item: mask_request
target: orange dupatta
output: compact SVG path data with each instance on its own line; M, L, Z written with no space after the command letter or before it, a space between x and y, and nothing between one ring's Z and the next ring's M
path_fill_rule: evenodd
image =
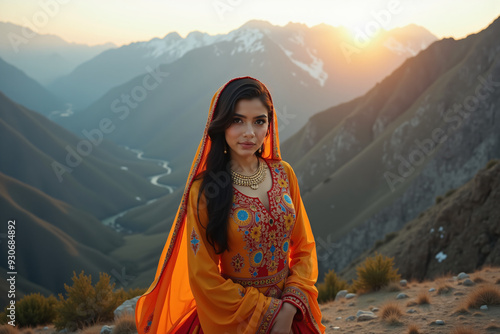
M185 189L174 221L160 258L154 281L143 295L137 301L135 312L136 325L139 334L154 333L162 334L173 333L191 316L196 309L196 303L189 283L188 262L188 237L186 229L186 215L190 190L195 178L206 169L206 159L211 147L211 140L208 135L208 131L220 94L229 83L244 78L256 79L246 76L232 79L219 88L212 98L206 125L203 136L200 142L188 176ZM270 126L270 132L264 142L262 158L266 159L281 160L278 131L278 123L275 110L273 110L273 117ZM304 286L313 290L309 295L316 298L318 293L314 285L317 278L317 262L315 246L310 255L313 266L304 278L296 275L295 280L290 276L291 281L306 282L299 287L304 290ZM321 327L320 333L324 333L324 327L321 323L321 314L316 302L309 297L309 304L313 303L309 316ZM305 236L304 240L312 241L314 247L314 241L307 217L305 215L307 224L303 230ZM303 261L299 261L297 268L303 265ZM289 263L293 264L295 260L291 259Z

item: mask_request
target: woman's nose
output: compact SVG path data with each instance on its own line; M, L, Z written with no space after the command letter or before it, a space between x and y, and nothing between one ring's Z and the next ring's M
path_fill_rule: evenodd
M247 126L245 130L245 135L254 135L254 130L251 124L247 125Z

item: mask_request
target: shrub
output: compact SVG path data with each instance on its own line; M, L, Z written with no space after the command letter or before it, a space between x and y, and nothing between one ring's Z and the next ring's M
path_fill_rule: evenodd
M454 289L453 287L448 284L445 278L441 278L436 280L437 286L436 294L440 295L447 294L453 291Z
M126 313L125 314L118 318L115 322L115 326L113 329L111 334L132 334L137 333L137 331L135 319L135 314Z
M56 297L52 295L47 298L39 293L32 293L21 298L16 304L16 323L21 327L27 327L29 326L34 327L40 325L44 325L53 322L56 315L55 310L57 302L58 302Z
M454 328L451 332L451 334L477 334L478 332L472 328L470 327L461 326Z
M397 292L402 290L402 288L399 282L394 281L390 281L384 288L385 291L390 292Z
M486 284L485 285L481 285L476 288L467 296L466 305L467 308L478 308L483 305L500 305L500 289L494 285Z
M496 159L493 159L489 161L488 162L486 166L486 169L489 169L494 166L500 161Z
M456 189L451 189L447 191L445 195L445 197L448 197L452 195L456 192Z
M430 297L427 291L421 291L417 296L417 304L420 305L426 304L430 304Z
M415 324L410 324L408 327L408 332L406 333L411 334L419 334L420 332L419 330L419 326Z
M60 301L56 310L57 314L54 324L57 329L61 329L66 328L71 331L95 324L101 321L112 321L114 318L114 311L124 300L122 294L112 292L115 284L110 285L110 276L105 273L100 273L99 281L92 287L91 276L85 276L83 270L77 278L75 271L72 278L73 284L71 287L65 284L66 296L66 300L60 293L59 296Z
M441 196L437 196L435 200L435 204L438 204L442 202L443 201L443 197Z
M380 312L381 318L389 324L394 325L401 324L400 319L403 315L403 311L401 306L398 302L394 301L389 301L387 302L381 306Z
M387 285L392 281L397 281L401 279L400 275L397 273L397 269L393 269L393 258L389 258L376 253L374 257L367 258L364 263L360 265L356 268L358 278L353 281L353 285L356 290L361 292L366 291L376 291Z
M346 281L339 279L334 270L329 270L329 272L325 274L323 283L318 284L318 302L323 303L335 299L336 295L339 291L347 289L348 285Z

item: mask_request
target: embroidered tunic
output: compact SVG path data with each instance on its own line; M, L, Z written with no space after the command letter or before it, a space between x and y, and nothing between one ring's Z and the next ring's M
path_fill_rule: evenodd
M304 333L324 333L325 327L312 314L320 314L314 281L309 278L314 267L311 261L316 258L314 241L307 216L301 199L295 174L289 164L282 160L266 160L272 177L272 187L267 193L269 201L269 211L257 197L249 197L233 187L233 203L230 214L228 228L228 242L230 250L217 255L206 239L205 229L199 223L206 227L208 219L205 207L206 203L204 195L200 198L199 222L197 218L196 206L201 179L194 181L189 197L189 204L187 214L187 234L189 238L188 264L190 285L197 303L197 313L204 333L236 333L235 329L239 328L238 333L269 333L272 324L284 301L291 303L299 309L294 318L295 329L300 322L300 331Z

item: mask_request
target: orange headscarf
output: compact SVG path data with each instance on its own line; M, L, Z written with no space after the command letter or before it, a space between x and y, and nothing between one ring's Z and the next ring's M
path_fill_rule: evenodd
M187 203L190 189L194 179L206 169L206 159L211 147L211 140L208 135L208 131L220 94L228 84L236 80L247 78L259 81L254 78L247 76L232 79L219 88L212 98L204 132L193 161L179 208L160 258L154 281L149 288L137 301L135 313L137 330L139 334L152 333L172 333L192 311L197 306L190 288L187 263L187 252L188 248L185 228ZM273 107L269 134L265 139L262 154L262 158L266 159L281 160L279 141L277 116Z

